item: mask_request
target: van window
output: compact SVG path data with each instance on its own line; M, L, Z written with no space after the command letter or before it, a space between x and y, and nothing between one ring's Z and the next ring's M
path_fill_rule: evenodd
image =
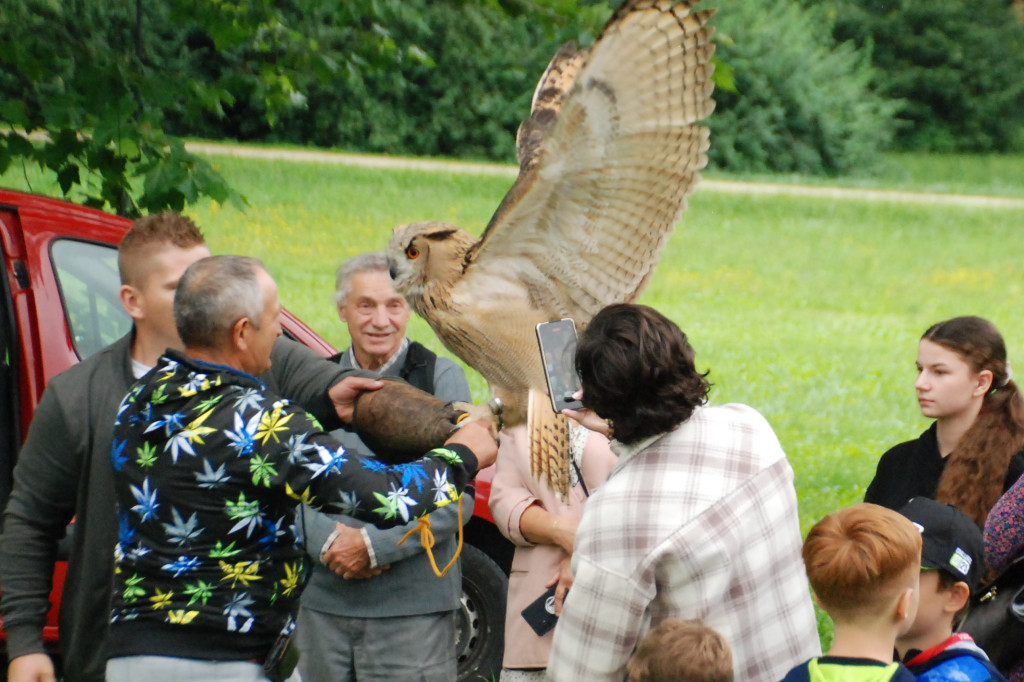
M69 239L60 239L53 242L51 249L51 259L56 273L70 336L79 359L84 359L123 336L131 328L131 320L121 304L119 296L120 280L117 265L117 249L108 245Z

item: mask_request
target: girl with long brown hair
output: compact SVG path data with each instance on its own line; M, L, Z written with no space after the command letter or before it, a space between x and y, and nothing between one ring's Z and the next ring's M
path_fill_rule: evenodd
M980 317L964 316L931 325L920 340L917 359L918 375L915 388L922 415L937 420L918 439L898 445L883 454L864 500L897 509L914 496L924 496L954 505L966 513L981 527L993 504L1024 472L1024 400L1013 378L1003 338L992 323Z

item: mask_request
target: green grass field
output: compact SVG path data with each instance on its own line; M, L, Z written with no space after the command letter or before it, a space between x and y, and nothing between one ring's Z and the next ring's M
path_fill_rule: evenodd
M759 181L870 188L976 195L988 195L1024 198L1024 184L1020 180L1024 161L1019 156L999 155L974 156L962 155L940 155L920 153L885 154L875 171L869 174L845 176L840 178L812 177L797 175L746 175L743 179ZM706 176L736 179L736 176L726 176L710 171Z
M944 205L719 193L697 189L642 301L663 311L686 331L697 351L698 367L711 370L713 403L742 402L754 406L772 422L795 470L804 533L823 514L861 499L880 453L897 442L915 437L929 423L918 412L913 389L917 338L930 323L956 315L977 314L993 320L1007 339L1010 358L1024 367L1024 278L1020 266L1024 244L1021 209L966 208ZM246 195L251 205L245 213L208 203L188 210L206 233L214 251L263 257L280 284L284 304L337 346L348 344L332 305L333 273L339 261L366 250L384 249L394 224L440 218L479 234L512 180L504 178L211 157L216 166ZM902 180L875 183L883 188L1024 196L1009 180L1024 177L1024 158L975 159L913 156L891 159ZM413 320L411 336L442 350L422 320ZM20 175L9 172L0 179L5 186L24 186ZM486 387L478 376L470 379L477 399L485 399Z

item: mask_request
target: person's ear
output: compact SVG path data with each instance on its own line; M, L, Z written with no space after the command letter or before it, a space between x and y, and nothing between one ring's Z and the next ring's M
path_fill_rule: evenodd
M347 322L345 315L346 304L342 303L338 303L336 306L337 310L337 314L340 321L348 323Z
M248 348L249 340L249 335L252 330L252 321L247 317L242 317L233 324L231 332L232 344L237 351L245 352Z
M907 588L902 592L897 601L896 605L895 614L897 622L903 622L914 617L917 614L911 613L911 609L915 588Z
M984 369L978 372L976 389L972 392L975 397L986 395L992 387L993 379L993 374L991 370Z
M142 307L141 296L140 292L133 286L126 284L122 284L119 291L119 297L122 305L128 313L134 319L140 319L144 317L144 312Z
M957 613L966 606L970 598L970 590L967 584L962 581L958 581L949 589L944 611L952 613Z

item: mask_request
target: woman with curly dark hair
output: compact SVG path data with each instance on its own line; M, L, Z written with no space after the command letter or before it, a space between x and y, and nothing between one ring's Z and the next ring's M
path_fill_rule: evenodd
M964 316L931 325L920 340L917 359L918 375L915 386L922 415L936 420L918 439L897 445L883 455L864 500L897 509L914 496L924 496L954 505L969 515L981 528L994 503L1024 472L1024 399L1013 380L1003 338L992 323L980 317Z
M563 681L623 680L627 664L639 639L651 628L668 619L701 619L725 637L732 649L736 678L749 682L778 682L790 668L820 653L815 618L801 556L801 538L792 470L770 425L757 411L743 404L706 405L710 383L694 365L695 354L685 335L674 323L650 307L620 303L601 310L582 333L575 358L586 411L565 413L614 438L611 447L620 459L601 487L591 495L574 539L573 580L555 634L547 675Z
M698 373L694 366L695 352L682 331L653 308L624 304L607 307L593 319L579 342L576 357L576 366L585 390L587 407L607 420L617 441L631 443L653 435L670 431L689 418L697 407L706 403L710 387L705 374Z

